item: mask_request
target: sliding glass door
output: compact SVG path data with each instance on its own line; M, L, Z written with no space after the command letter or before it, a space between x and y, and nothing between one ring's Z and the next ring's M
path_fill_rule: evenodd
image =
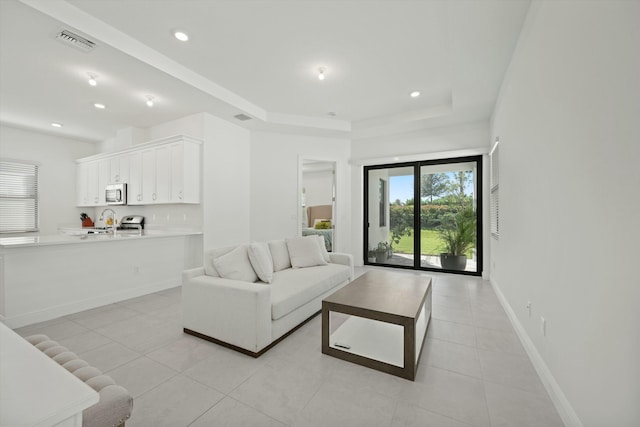
M426 270L436 270L480 275L482 270L481 195L481 156L365 167L365 204L364 208L365 264L379 265Z

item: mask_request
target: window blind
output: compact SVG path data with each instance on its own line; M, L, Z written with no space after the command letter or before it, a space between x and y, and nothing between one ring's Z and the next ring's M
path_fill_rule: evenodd
M38 231L38 165L12 161L0 161L0 233L8 233Z
M492 150L490 158L491 162L491 180L490 203L491 234L495 239L499 239L499 164L499 145L497 141L493 150Z

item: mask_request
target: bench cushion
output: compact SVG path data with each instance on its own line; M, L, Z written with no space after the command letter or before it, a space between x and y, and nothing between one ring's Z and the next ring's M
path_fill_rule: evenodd
M326 265L295 269L286 269L281 271L275 272L271 288L272 317L273 321L279 319L329 290L348 280L350 275L350 268L344 265L338 264L328 264Z
M133 405L133 399L127 390L120 386L116 385L112 378L104 374L98 369L89 365L86 361L79 359L77 355L44 335L40 334L27 337L25 339L61 365L78 378L99 393L99 402L83 411L83 427L110 427L124 425L125 421L130 417Z

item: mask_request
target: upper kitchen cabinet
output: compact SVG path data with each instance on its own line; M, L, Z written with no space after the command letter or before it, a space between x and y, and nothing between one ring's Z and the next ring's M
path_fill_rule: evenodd
M171 185L170 200L174 203L189 203L196 204L200 202L200 144L189 141L182 141L170 145L171 172Z
M77 205L82 207L99 206L101 203L104 204L104 194L100 197L99 187L100 185L100 181L101 161L97 160L89 161L90 162L79 163L77 169L77 184L76 188L77 200ZM104 164L102 169L104 172Z
M129 178L127 191L128 195L127 202L130 205L144 205L142 197L142 154L139 150L134 152L128 153L129 174Z
M114 184L125 183L129 182L129 176L130 172L129 165L129 154L121 154L109 158L109 184Z
M185 136L176 136L133 146L121 151L78 160L78 206L95 206L104 205L104 187L111 183L128 183L128 204L137 205L191 203L195 204L200 203L201 161L201 142Z

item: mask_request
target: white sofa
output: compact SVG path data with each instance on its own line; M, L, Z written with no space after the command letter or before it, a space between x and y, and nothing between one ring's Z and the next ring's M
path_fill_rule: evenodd
M348 254L327 253L321 236L309 236L299 238L273 241L266 243L255 243L205 251L203 267L183 271L182 295L184 332L218 343L253 356L258 357L295 329L320 312L322 300L352 280L354 273L352 256Z

